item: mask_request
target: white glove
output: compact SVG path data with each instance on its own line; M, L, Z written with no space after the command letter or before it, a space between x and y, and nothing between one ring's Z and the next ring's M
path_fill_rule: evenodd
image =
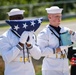
M68 47L70 46L60 46L61 51L68 50Z
M30 32L28 31L24 31L21 36L20 38L20 42L23 44L25 44L26 43Z
M28 39L27 44L35 44L35 37L33 32L30 32L29 35L29 41Z

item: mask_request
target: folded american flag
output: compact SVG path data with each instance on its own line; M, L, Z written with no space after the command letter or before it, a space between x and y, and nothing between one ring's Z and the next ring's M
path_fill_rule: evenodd
M34 32L38 29L42 22L43 18L36 18L38 19L28 20L6 20L6 23L10 25L12 30L19 36L21 36L21 34L25 31L34 31Z

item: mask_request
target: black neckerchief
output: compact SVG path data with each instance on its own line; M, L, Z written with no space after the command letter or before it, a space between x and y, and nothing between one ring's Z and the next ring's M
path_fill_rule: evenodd
M55 28L55 30L60 36L60 30L61 28L59 26L57 27L50 25L48 26L51 26L54 30Z
M54 27L55 26L49 25L49 29L51 30L55 36L59 39L59 46L61 46L62 43L61 43L61 38L60 38L60 30L61 28L58 26L58 27ZM53 31L53 29L55 30ZM55 32L57 32L57 34ZM52 29L52 28L54 28ZM56 31L54 32L54 31ZM59 34L57 35L57 34ZM58 36L59 35L59 36Z

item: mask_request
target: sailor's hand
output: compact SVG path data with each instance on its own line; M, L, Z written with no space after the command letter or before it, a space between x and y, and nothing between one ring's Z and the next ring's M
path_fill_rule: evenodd
M71 46L60 46L61 51L68 50L68 48Z
M70 46L61 46L58 48L56 48L55 52L58 53L62 51L63 53L63 51L67 51L69 47Z
M31 32L28 31L24 31L21 36L19 41L20 43L24 44L29 40L28 36L29 38L29 33Z
M72 35L76 34L75 33L74 31L70 30L69 29L69 33Z
M29 41L28 39L27 44L34 44L35 42L35 36L33 32L30 32L29 35Z
M57 53L61 52L61 48L56 48L55 52Z

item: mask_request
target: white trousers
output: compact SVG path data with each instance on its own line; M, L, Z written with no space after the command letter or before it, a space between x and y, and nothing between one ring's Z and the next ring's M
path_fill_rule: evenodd
M42 73L42 75L69 75L69 72L65 71L67 72L58 71L52 70L43 70Z

